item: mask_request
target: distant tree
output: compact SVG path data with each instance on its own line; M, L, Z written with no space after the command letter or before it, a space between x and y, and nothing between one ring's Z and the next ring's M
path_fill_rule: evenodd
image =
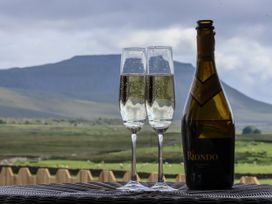
M243 128L242 133L243 135L247 134L251 134L253 130L254 127L250 126L245 126L247 127Z
M253 132L253 134L261 134L261 131L260 130L256 128Z
M261 131L254 126L246 126L242 131L243 136L244 135L253 134L261 134Z
M6 121L1 119L0 120L0 124L6 124Z
M26 120L25 119L24 124L30 124L32 123L28 120Z

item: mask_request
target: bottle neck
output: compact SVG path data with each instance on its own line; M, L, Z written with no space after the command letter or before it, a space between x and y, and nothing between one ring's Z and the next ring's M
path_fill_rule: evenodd
M214 31L206 28L204 29L198 29L197 34L197 64L196 77L198 78L202 81L204 81L214 74L216 74L216 69L214 57L215 42L214 35L215 35Z
M203 59L201 58L214 60L215 41L214 34L215 36L215 32L212 30L208 29L199 29L197 32L197 53L198 59Z

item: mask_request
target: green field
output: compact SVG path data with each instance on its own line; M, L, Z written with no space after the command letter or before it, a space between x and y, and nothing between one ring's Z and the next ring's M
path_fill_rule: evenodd
M124 158L112 157L110 158L106 155L116 152L126 154L126 152L122 152L130 149L130 132L121 125L90 124L71 121L72 122L62 122L58 123L54 122L45 124L0 124L0 155L3 157L26 156L56 159L86 159L99 162L103 160L121 162L119 161L124 161ZM137 144L139 148L156 147L156 135L147 126L138 136L138 140ZM174 128L173 131L166 135L165 140L165 145L176 145L180 146L180 137ZM129 154L128 156L125 160L130 160ZM181 149L178 154L181 155ZM155 162L156 157L153 158Z
M51 120L43 121L37 120L27 121L15 121L10 120L7 124L0 124L0 152L1 158L25 157L29 158L26 162L16 161L12 164L21 165L56 167L82 168L93 169L130 170L130 140L129 131L125 129L122 125L115 124L111 121L98 120L94 122L78 121L65 121ZM235 168L235 173L272 173L272 134L257 135L245 136L237 135L236 139ZM157 172L157 167L156 163L157 157L157 144L156 135L147 125L139 134L137 146L138 172ZM180 130L178 126L174 126L166 133L165 138L164 156L165 166L165 172L168 174L184 173L182 162L183 162L181 145Z
M106 163L102 162L100 163L96 163L89 161L62 160L43 160L41 161L28 161L24 162L20 161L16 162L16 165L25 166L51 167L63 168L80 169L98 169L115 170L119 170L130 171L130 162L120 163ZM240 164L235 164L235 173L271 173L271 169L272 165ZM167 174L180 174L178 173L184 174L184 170L183 163L175 164L177 163L167 163L167 161L164 165L164 172ZM146 172L151 173L157 171L157 163L145 163L141 162L137 164L137 172Z
M45 122L41 121L35 123L32 122L15 124L0 124L0 153L1 157L12 157L16 156L37 157L44 159L89 160L95 162L99 162L103 161L109 163L130 161L130 132L121 125L100 124L74 121L63 121L59 122L53 121L49 121ZM270 164L272 160L272 134L264 134L266 135L244 136L236 136L236 163ZM157 139L155 133L147 126L138 134L137 151L138 161L145 162L156 162L157 152ZM166 162L173 163L179 163L183 161L181 145L181 135L178 127L173 127L165 134L165 140L164 157Z

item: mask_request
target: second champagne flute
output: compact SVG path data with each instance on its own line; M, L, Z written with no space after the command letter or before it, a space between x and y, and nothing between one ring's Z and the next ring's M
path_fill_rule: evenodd
M154 47L148 47L147 52L147 71L146 94L146 106L149 123L156 132L158 136L158 180L156 184L152 187L153 190L160 191L171 191L176 190L169 186L164 182L163 167L162 149L163 145L163 135L169 127L172 122L174 114L175 106L174 76L174 69L172 55L172 51L171 47L163 46L156 46Z

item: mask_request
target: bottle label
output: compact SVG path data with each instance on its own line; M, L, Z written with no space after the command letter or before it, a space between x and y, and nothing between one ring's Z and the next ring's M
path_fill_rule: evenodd
M187 151L187 159L193 161L215 161L219 160L219 155L216 153L195 153L191 151Z
M198 102L200 106L203 106L205 104L216 95L220 92L222 91L222 89L220 83L216 74L213 74L212 76L207 79L203 82L195 76L194 81L192 85L191 94L194 99Z
M199 169L203 169L207 168L211 171L212 169L216 171L217 168L222 168L226 170L231 166L233 165L234 159L234 138L229 138L231 139L224 138L226 139L210 140L196 140L190 141L190 146L185 146L185 160L189 162L187 163L190 165L194 165L194 167Z

